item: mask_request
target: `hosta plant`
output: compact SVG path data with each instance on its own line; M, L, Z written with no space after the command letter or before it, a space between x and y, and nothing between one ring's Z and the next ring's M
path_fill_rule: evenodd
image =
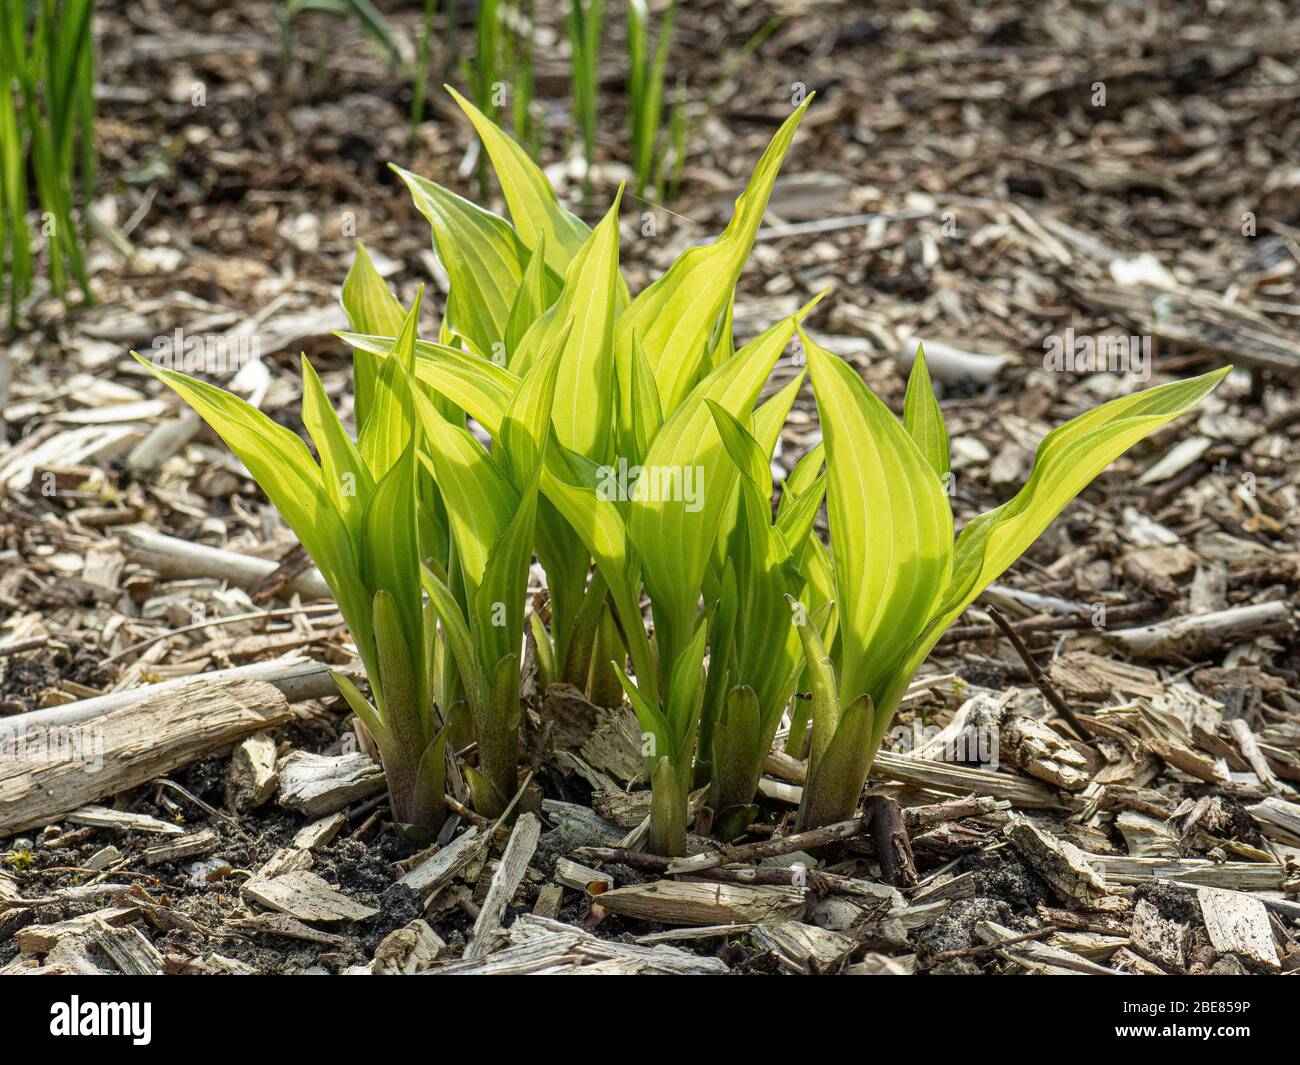
M806 651L813 723L807 780L799 820L805 829L853 816L872 760L913 675L943 633L977 596L1028 549L1056 515L1121 453L1210 394L1228 370L1162 385L1111 401L1053 430L1041 441L1028 482L1010 501L970 521L954 543L953 518L944 484L949 467L948 440L921 352L913 365L902 424L847 364L803 335L826 449L828 512L838 633L830 653L805 609L796 603L794 615Z
M467 412L502 447L509 397L568 321L573 322L559 354L551 439L542 461L535 552L548 578L550 630L533 620L541 677L574 682L597 701L618 702L621 681L645 730L646 773L655 793L650 841L660 851L678 851L685 844L686 798L696 776L701 721L705 718L705 652L723 576L718 540L737 524L739 475L716 423L713 405L754 430L770 455L799 383L793 382L755 412L757 397L805 311L778 324L737 352L730 338L730 305L775 180L805 107L790 115L759 162L727 227L716 241L687 250L660 279L632 299L618 270L617 202L593 230L562 209L541 172L522 149L472 105L457 97L479 134L497 173L513 225L424 178L399 170L432 230L434 249L451 283L442 341L416 344L415 376L437 399ZM370 375L394 342L389 334L346 333ZM640 606L643 589L649 596L654 634L646 631ZM753 750L745 764L762 763Z
M425 606L421 592L420 509L417 474L424 452L417 426L416 395L410 386L420 300L398 322L397 336L371 384L367 416L355 441L345 430L311 364L304 359L302 419L320 457L314 459L302 439L238 397L196 378L143 361L206 420L241 460L312 557L333 592L366 671L374 703L370 705L348 678L336 673L341 691L378 745L386 772L393 815L396 822L427 830L437 829L445 815L444 778L447 731L434 703L436 613Z
M1105 405L1048 435L1026 488L1009 503L970 523L956 543L946 491L947 440L922 359L916 361L901 424L846 365L801 334L811 303L737 349L731 331L733 296L806 102L777 130L717 240L688 248L659 279L633 297L619 270L618 198L593 228L565 210L530 156L471 103L456 97L482 140L510 213L508 220L423 177L395 167L425 218L450 291L436 340L416 337L417 306L405 312L361 247L342 290L354 355L356 441L344 431L311 367L304 363L304 420L320 462L297 436L221 390L165 370L156 371L225 437L307 548L336 594L370 681L373 706L345 679L340 688L381 749L396 820L434 829L443 815L444 773L464 767L476 809L498 816L516 791L521 667L528 632L541 685L568 681L604 707L630 702L643 731L644 776L652 788L649 846L666 855L685 851L690 795L706 794L719 838L735 838L750 822L762 764L788 707L796 755L811 723L811 759L801 818L806 826L852 815L872 757L909 680L946 626L1031 543L1060 509L1118 454L1209 392L1216 375L1157 388ZM825 439L787 477L773 518L771 457L804 375L760 401L772 371L797 332L807 355ZM524 614L532 562L545 574L546 609ZM812 530L824 497L829 501L830 548Z

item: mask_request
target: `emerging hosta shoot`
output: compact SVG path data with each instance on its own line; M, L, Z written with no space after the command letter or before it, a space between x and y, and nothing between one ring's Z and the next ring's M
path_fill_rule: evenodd
M1011 502L971 522L957 540L946 490L949 444L921 355L916 359L901 423L846 364L814 343L801 328L817 299L738 349L731 334L733 296L806 102L775 133L718 239L691 247L656 281L633 298L619 270L619 197L593 229L564 209L527 152L458 95L497 174L510 222L421 176L397 169L430 226L434 251L451 285L437 341L416 338L418 304L406 313L361 248L342 291L353 349L358 439L347 435L305 361L303 417L320 462L294 434L222 390L169 371L156 370L225 437L310 552L336 595L369 677L373 706L344 678L340 689L379 744L397 821L435 829L442 818L444 774L465 772L477 811L497 817L516 793L525 629L535 648L539 687L568 682L601 707L632 707L643 731L644 779L652 788L649 846L666 855L685 851L691 795L708 802L719 839L739 837L757 814L754 798L765 758L787 709L792 719L790 751L801 755L811 723L811 755L800 821L807 827L854 815L869 765L909 681L947 625L1030 545L1057 513L1117 455L1207 395L1223 372L1117 399L1057 429L1043 441L1030 481ZM775 366L797 333L807 354L824 437L787 478L773 519L771 458L804 374L759 402ZM544 572L548 610L524 616L532 562ZM829 506L830 548L813 531L824 498ZM574 7L593 18L598 2Z
M420 400L411 387L420 299L416 298L371 385L367 416L355 442L345 431L311 365L303 359L303 420L321 458L318 464L299 437L242 400L214 386L168 369L150 367L206 420L237 455L311 555L334 594L366 670L375 704L369 704L347 677L335 674L343 695L374 738L383 759L395 821L427 830L437 829L445 815L444 780L446 732L433 704L435 615L425 606L421 592L420 508L417 474L423 456L414 405Z
M1029 481L1011 501L972 520L953 544L953 519L944 484L948 468L947 439L921 351L914 362L902 424L847 364L803 335L825 442L828 473L828 508L838 632L832 655L802 606L794 612L807 657L813 722L812 745L800 817L803 828L852 817L873 758L912 677L942 634L990 583L1020 557L1061 510L1122 452L1208 395L1229 370L1159 386L1109 402L1050 432L1040 444Z

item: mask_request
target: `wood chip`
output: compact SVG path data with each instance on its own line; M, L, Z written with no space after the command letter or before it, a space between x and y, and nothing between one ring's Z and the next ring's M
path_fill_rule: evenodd
M599 905L610 913L671 925L714 925L799 919L804 909L804 892L794 887L760 886L663 880L618 888L600 895Z
M1300 846L1300 804L1271 796L1248 808L1248 811L1260 825L1263 833L1267 836L1293 846Z
M360 752L335 756L324 756L295 749L281 764L277 801L280 805L311 818L319 818L338 811L351 804L379 793L386 786L382 768L368 755Z
M227 767L225 796L228 808L241 812L252 810L269 800L279 784L279 772L276 765L276 743L269 733L259 733L244 740L236 746Z
M289 915L303 921L355 921L364 920L377 914L378 909L360 904L329 884L316 874L305 870L295 870L269 879L255 878L246 882L242 888L243 895L269 909Z
M470 826L465 832L418 864L402 877L399 883L419 893L426 901L444 887L463 869L486 853L489 837L475 826Z
M555 878L556 882L564 886L589 895L596 895L615 887L615 879L608 874L584 865L567 858L559 858L556 863Z
M482 905L465 952L465 958L480 958L491 949L495 935L502 925L506 909L522 881L540 838L540 820L532 813L524 813L518 818Z
M135 927L118 927L106 926L93 933L91 938L95 945L107 955L122 974L130 976L161 975L163 971L162 956Z
M38 955L45 954L61 939L66 936L88 935L106 926L114 927L126 924L135 919L139 914L137 906L123 905L99 910L63 921L46 924L30 925L15 932L13 938L22 953Z
M346 941L346 937L311 927L286 913L260 913L248 918L240 918L228 922L230 928L275 935L333 946L342 946Z
M577 973L588 974L600 973L686 975L721 975L729 971L721 961L662 945L651 947L604 940L576 927L524 913L515 921L507 933L508 942L506 946L483 958L468 958L433 969L432 973L440 975L509 975Z
M1186 972L1193 930L1189 924L1162 915L1157 906L1147 899L1140 899L1135 905L1130 936L1132 949L1154 963L1165 969L1177 972Z
M1280 971L1281 965L1277 952L1267 909L1261 901L1239 892L1217 890L1210 887L1200 887L1195 891L1212 945L1222 953L1235 955L1246 964L1274 973Z
M378 944L370 970L377 975L410 975L420 973L430 969L438 958L446 949L446 944L426 921L418 919L403 927L392 932Z
M756 944L774 954L783 968L792 973L802 975L835 974L857 945L856 941L843 934L797 921L785 921L773 924L759 924L752 932Z
M346 817L341 811L311 822L296 833L292 841L293 847L304 850L315 851L325 846L334 839L346 822Z
M206 855L217 849L220 844L220 839L216 833L208 828L197 832L181 836L162 844L147 848L144 853L146 864L153 865Z
M1138 858L1125 855L1103 855L1089 853L1086 861L1105 877L1106 882L1121 885L1135 885L1154 879L1169 880L1176 883L1197 886L1209 886L1241 890L1281 890L1286 879L1283 867L1275 863L1231 862L1217 862L1205 859Z
M106 807L86 806L67 814L64 820L71 824L123 831L181 837L187 831L183 826L161 820L150 815L116 810Z
M1006 832L1007 837L1026 862L1064 899L1071 899L1087 908L1094 908L1103 903L1110 893L1105 879L1088 862L1089 856L1079 848L1042 830L1021 815L1012 814Z

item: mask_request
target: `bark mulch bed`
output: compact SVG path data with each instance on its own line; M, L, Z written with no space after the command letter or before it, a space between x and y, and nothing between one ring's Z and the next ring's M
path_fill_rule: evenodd
M33 329L5 339L0 364L0 727L46 747L0 767L0 972L303 972L1280 973L1300 965L1300 688L1294 626L1300 506L1300 297L1300 21L1281 4L1133 9L1109 4L801 4L683 4L671 64L703 102L679 198L667 206L629 202L622 257L634 288L723 224L738 187L800 85L818 92L737 295L737 331L748 337L833 285L810 327L898 410L911 351L923 340L952 434L958 524L1013 493L1048 427L1137 385L1132 374L1051 372L1043 362L1048 337L1136 337L1157 376L1183 376L1232 361L1240 368L1207 403L1116 463L948 634L922 672L872 773L862 819L791 837L803 764L774 751L751 831L725 851L706 839L709 810L696 806L697 854L672 865L637 851L647 811L634 719L526 680L521 786L510 826L462 813L424 850L392 832L382 776L325 671L359 667L318 575L232 455L126 356L169 337L256 336L259 346L235 386L293 426L305 350L346 418L351 380L336 293L360 238L406 302L433 271L426 227L385 165L390 159L472 194L468 130L444 99L412 137L403 86L359 35L328 19L302 19L308 69L284 78L269 3L101 4L101 215L125 233L134 254L93 247L96 307L35 306ZM617 63L605 68L594 202L584 204L568 141L563 60L539 57L545 158L563 197L592 219L627 172ZM786 470L819 438L810 389L804 389L778 455ZM775 14L780 26L734 71L726 58ZM420 5L384 5L409 34ZM77 741L77 772L49 746ZM797 372L782 359L773 386Z

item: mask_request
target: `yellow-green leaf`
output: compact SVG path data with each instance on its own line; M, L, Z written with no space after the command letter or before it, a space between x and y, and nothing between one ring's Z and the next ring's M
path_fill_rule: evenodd
M952 550L952 513L938 478L903 426L846 362L820 347L805 334L800 337L807 352L826 449L828 469L828 512L837 593L841 646L840 692L846 702L871 692L918 636L936 607L950 574Z

